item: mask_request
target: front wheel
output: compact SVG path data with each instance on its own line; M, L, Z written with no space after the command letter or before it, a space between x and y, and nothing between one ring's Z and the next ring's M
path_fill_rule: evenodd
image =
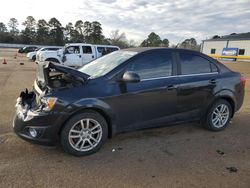
M68 121L64 127L61 133L61 144L64 150L72 155L81 156L92 154L98 151L105 142L108 136L108 128L107 124L105 120L99 113L92 111L88 111L83 113L82 113L75 116Z
M218 131L222 130L227 127L231 119L232 115L232 108L231 104L228 101L221 99L217 101L212 105L207 114L207 121L206 119L205 127L213 131Z

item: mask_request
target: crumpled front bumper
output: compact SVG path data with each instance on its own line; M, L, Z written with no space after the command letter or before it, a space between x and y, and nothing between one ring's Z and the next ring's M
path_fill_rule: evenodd
M13 127L14 131L18 136L27 141L38 144L45 145L55 145L58 140L59 136L59 132L62 125L65 119L65 115L61 113L51 112L44 112L37 110L29 109L28 105L24 106L23 106L20 98L17 99L16 108L16 113L13 120ZM29 131L30 128L36 129L38 133L36 137L32 137L32 136Z

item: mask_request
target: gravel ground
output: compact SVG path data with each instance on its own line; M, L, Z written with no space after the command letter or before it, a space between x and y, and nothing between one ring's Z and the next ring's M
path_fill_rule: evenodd
M109 140L99 152L93 155L85 157L74 157L64 153L59 146L50 148L30 144L18 138L12 131L11 127L15 101L21 90L25 88L31 89L35 77L36 65L34 62L28 61L25 55L17 54L17 51L12 49L0 49L0 170L0 187L117 187L236 187L250 187L250 108L249 104L250 96L250 63L244 62L225 62L225 65L236 71L241 72L247 79L246 91L244 104L240 111L236 113L229 127L224 131L215 133L208 131L193 123L161 128L139 131L117 135L113 139ZM4 57L7 61L7 65L2 64ZM21 61L25 65L19 65Z

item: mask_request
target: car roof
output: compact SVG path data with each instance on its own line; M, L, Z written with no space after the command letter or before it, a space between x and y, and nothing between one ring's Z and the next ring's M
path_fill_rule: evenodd
M140 53L148 51L163 50L178 51L183 51L197 53L201 53L198 51L187 49L179 48L175 48L159 47L139 47L137 48L131 48L121 49L124 51L132 51Z

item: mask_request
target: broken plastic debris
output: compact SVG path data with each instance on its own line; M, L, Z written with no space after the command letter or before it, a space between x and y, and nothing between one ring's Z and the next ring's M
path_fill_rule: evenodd
M239 170L235 167L226 167L227 170L231 173L235 173Z
M112 152L115 152L115 149L112 149Z
M226 154L224 152L220 150L216 150L217 153L221 155L222 155Z

